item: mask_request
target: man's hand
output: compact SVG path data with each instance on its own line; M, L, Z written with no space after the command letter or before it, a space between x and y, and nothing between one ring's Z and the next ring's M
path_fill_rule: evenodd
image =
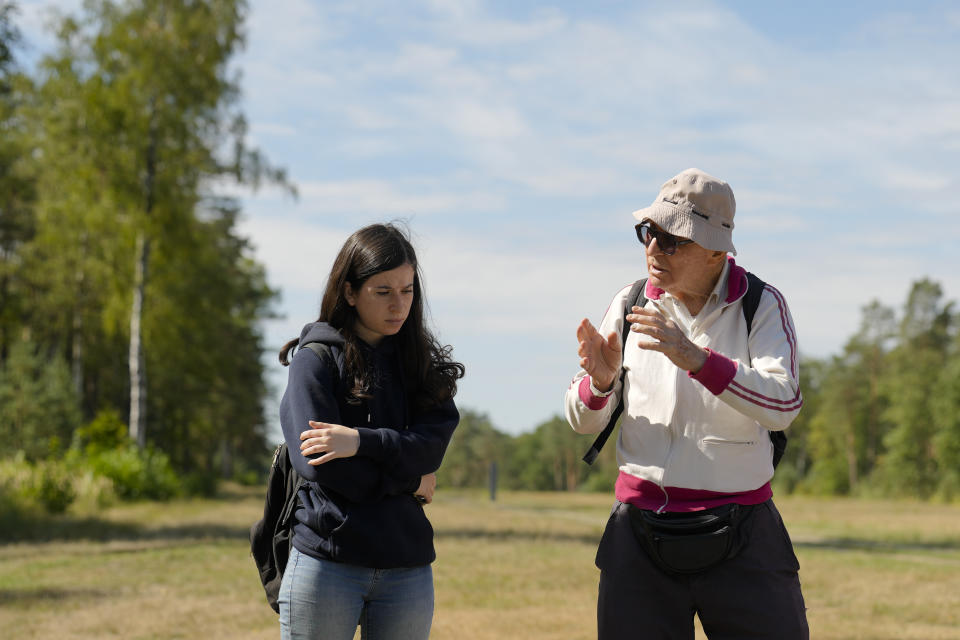
M580 366L590 375L593 385L599 390L605 392L611 389L620 371L622 356L622 350L617 332L612 332L604 338L588 320L584 318L578 327L576 333L579 344L578 353L581 359Z
M634 305L631 314L626 315L626 320L631 323L631 330L651 337L653 341L641 340L638 346L642 349L658 351L664 354L678 367L696 374L700 371L707 359L708 354L706 350L698 346L688 339L681 328L672 321L665 318L657 309L643 309Z
M301 443L300 450L303 456L307 456L319 453L325 453L318 458L309 460L308 464L316 466L337 458L353 457L359 448L359 433L354 429L340 425L309 421L311 429L303 431L300 435Z

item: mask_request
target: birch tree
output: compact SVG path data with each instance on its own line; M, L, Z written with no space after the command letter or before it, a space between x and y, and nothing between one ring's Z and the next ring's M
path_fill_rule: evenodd
M84 184L78 192L113 225L109 239L123 246L111 255L129 255L130 265L119 272L129 283L119 297L128 308L129 429L131 438L143 447L147 438L147 354L151 347L145 321L151 312L151 275L153 256L162 245L178 241L178 232L190 227L202 203L214 197L214 185L226 179L256 187L263 178L286 184L282 172L272 169L257 152L245 146L246 123L239 108L238 78L230 69L230 60L243 44L243 21L247 4L242 0L131 0L127 2L88 0L80 17L63 19L59 29L59 49L43 63L42 102L57 113L47 113L45 163L81 163ZM55 149L65 143L79 151L66 161ZM74 204L69 213L75 218L91 215ZM102 304L113 307L118 297L114 291ZM83 236L77 246L82 263Z

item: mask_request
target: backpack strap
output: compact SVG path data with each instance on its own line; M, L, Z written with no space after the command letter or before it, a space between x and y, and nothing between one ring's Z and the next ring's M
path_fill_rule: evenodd
M330 346L324 343L316 342L310 342L301 346L301 348L307 348L314 352L322 361L328 361L335 365L337 364L336 359Z
M288 448L286 442L282 442L277 449L272 467L276 468L287 476L287 492L285 498L285 505L278 522L278 527L287 528L297 505L297 500L300 489L307 484L306 480L297 472L289 458ZM291 485L290 481L296 479Z
M742 309L746 321L748 337L752 327L752 322L759 305L760 299L766 286L764 281L751 272L747 272L748 289L743 299ZM768 430L769 436L773 446L773 467L776 468L785 453L788 438L784 430Z
M621 347L622 351L621 370L619 379L622 384L625 374L622 364L625 351L625 345L630 329L630 325L626 320L626 316L631 313L633 306L643 307L646 302L645 289L647 278L635 281L627 297L624 307L621 334ZM599 434L590 448L582 458L588 465L592 465L614 429L624 407L623 393L611 416L607 425Z
M751 272L746 272L746 276L748 281L748 288L742 302L742 308L744 317L746 322L747 334L751 333L753 319L757 310L762 295L766 285L764 281Z

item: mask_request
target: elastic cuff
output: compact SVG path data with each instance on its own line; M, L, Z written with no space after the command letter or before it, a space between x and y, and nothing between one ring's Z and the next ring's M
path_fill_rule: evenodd
M407 487L407 489L404 493L410 494L414 494L420 486L421 478L417 478L412 480L411 480Z
M356 455L377 459L382 457L383 444L381 436L376 429L361 427L356 429L359 435L358 449Z
M609 392L599 392L593 385L590 376L585 376L581 381L578 389L578 393L581 401L591 410L598 410L605 407L613 390L612 386Z
M694 374L688 371L688 376L704 385L713 395L720 395L729 385L734 378L738 368L737 362L712 350L707 347L708 356L706 361L698 373Z

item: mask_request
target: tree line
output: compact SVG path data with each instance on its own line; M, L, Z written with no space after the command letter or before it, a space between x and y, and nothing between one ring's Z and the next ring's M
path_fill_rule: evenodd
M244 0L91 0L75 15L55 19L56 47L27 72L16 58L22 42L15 3L0 2L0 417L0 433L6 457L16 454L24 464L61 459L70 451L100 452L110 444L131 453L126 464L200 478L228 476L264 466L264 379L262 321L271 315L275 296L246 239L238 234L239 201L223 194L223 187L276 184L296 195L283 173L246 144L247 125L239 105L239 77L230 62L244 43Z
M804 358L801 362L801 387L805 406L787 432L789 439L786 453L776 471L774 482L776 490L821 495L843 495L873 497L911 497L952 500L960 496L960 317L953 302L945 300L941 285L926 278L913 283L902 308L898 310L875 300L863 308L859 331L847 340L840 355L822 359ZM491 464L496 461L500 487L539 490L611 490L617 474L613 441L608 444L592 467L580 460L593 437L576 434L560 415L544 422L529 433L514 436L498 431L484 414L465 411L438 476L442 485L458 487L488 487Z
M226 183L254 188L268 182L296 194L282 172L245 144L246 123L239 105L238 77L229 63L243 44L244 0L89 0L77 16L61 16L54 24L57 46L28 72L19 65L16 4L0 0L0 440L0 508L17 486L56 511L77 497L76 479L84 474L111 480L110 491L122 497L164 497L186 488L209 490L218 477L260 478L267 463L262 321L271 316L276 294L237 227L240 205L219 188ZM899 495L952 498L960 492L960 319L936 282L915 281L901 310L876 301L864 307L861 327L836 357L803 360L801 370L805 407L789 430L790 444L776 475L776 485L787 491L851 495ZM520 436L501 433L484 414L465 411L440 473L444 486L487 486L493 462L503 488L546 490L609 490L617 474L612 443L591 468L580 460L591 439L577 434L557 415Z

